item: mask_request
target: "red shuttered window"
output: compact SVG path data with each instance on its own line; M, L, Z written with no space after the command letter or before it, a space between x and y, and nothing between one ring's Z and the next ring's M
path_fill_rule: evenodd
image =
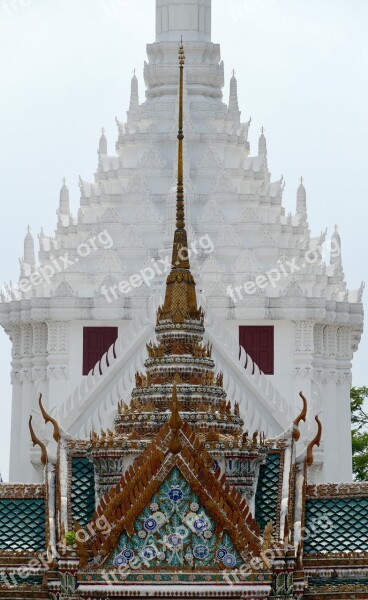
M83 375L87 375L95 366L110 347L117 339L118 335L118 327L83 327Z
M239 326L239 343L258 366L264 374L273 375L274 373L274 326Z

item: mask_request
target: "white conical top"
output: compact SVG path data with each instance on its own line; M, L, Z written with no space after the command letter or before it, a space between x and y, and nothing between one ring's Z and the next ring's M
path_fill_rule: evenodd
M107 139L105 135L105 131L103 127L99 143L99 154L103 155L107 155Z
M60 213L69 215L69 193L68 186L67 188L65 177L63 180L63 184L60 191L59 208Z
M239 112L238 92L237 87L237 80L235 76L235 72L234 70L230 81L230 89L229 108L229 112Z
M28 227L28 229L24 242L24 262L30 265L34 266L35 264L35 253L34 242L33 237L30 231L30 227Z
M192 41L199 42L197 41L211 42L211 0L156 0L156 42L179 42L182 36L184 42Z
M296 210L298 214L305 214L307 209L306 202L306 190L303 184L303 178L301 178L301 182L298 188L297 193L297 201Z
M334 265L338 265L341 266L342 264L341 247L341 240L340 236L338 232L338 228L339 227L335 226L335 230L332 236L331 241L331 243L330 264Z
M264 129L262 126L261 135L259 139L258 150L258 152L259 156L267 156L267 143L266 138L264 134Z
M129 110L132 111L137 110L139 107L139 93L138 80L136 76L135 69L134 72L131 82L131 86L130 105Z

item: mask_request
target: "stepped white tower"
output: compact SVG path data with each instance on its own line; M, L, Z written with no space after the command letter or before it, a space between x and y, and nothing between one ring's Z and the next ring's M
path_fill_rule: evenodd
M223 102L224 72L219 45L211 42L211 0L156 0L156 42L147 46L148 61L143 65L147 99L140 104L137 77L132 78L130 105L125 122L119 120L116 153L108 154L109 143L103 131L99 144L97 170L93 183L80 179L80 207L76 217L70 214L69 193L65 181L61 189L56 231L54 236L39 235L38 263L34 258L32 234L27 233L19 287L1 298L0 322L12 341L12 438L10 475L13 481L39 481L40 463L38 452L30 449L28 419L33 410L35 426L44 440L48 435L36 413L38 395L42 392L46 408L70 434L87 438L92 430L112 428L119 400L127 401L147 357L143 342L150 340L166 274L164 267L175 228L175 200L177 124L177 51L181 34L186 47L184 173L187 226L192 251L191 264L207 315L206 340L214 342L216 369L224 371L224 385L229 397L240 404L240 414L250 431L258 430L273 438L284 431L299 408L299 390L309 398L311 420L301 433L300 451L315 433L313 414L322 413L323 442L310 475L317 481L345 482L351 479L350 407L351 361L361 336L363 324L362 291L348 292L341 263L341 241L338 233L333 234L330 259L326 261L326 234L313 238L308 227L306 190L302 182L297 191L296 214L286 216L282 201L284 180L272 181L268 167L267 144L263 130L254 155L247 140L250 120L241 121L235 73L231 78L229 104ZM98 347L88 348L86 332L111 332L118 326L119 337L89 375L83 375L83 368L98 352ZM262 366L265 356L269 375L259 371L251 356ZM239 355L239 340L248 339L247 354L243 348Z

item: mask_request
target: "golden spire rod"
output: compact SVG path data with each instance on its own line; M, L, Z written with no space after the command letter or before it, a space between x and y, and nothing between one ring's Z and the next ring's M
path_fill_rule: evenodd
M184 196L184 184L183 161L183 142L184 138L183 127L184 81L184 71L185 57L182 39L179 48L179 64L180 74L179 97L179 124L177 140L178 138L178 173L177 192L176 225L177 229L185 229Z

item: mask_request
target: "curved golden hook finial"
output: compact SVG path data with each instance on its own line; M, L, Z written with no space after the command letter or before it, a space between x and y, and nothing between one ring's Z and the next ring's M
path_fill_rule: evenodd
M300 438L301 433L300 435L299 425L301 421L306 421L307 412L308 404L307 406L307 401L305 397L301 391L299 395L303 402L303 407L301 412L298 417L294 420L293 425L294 425L293 430L293 437L294 441L298 441Z
M53 425L54 429L53 436L55 441L58 443L60 439L60 429L58 424L55 419L48 415L45 410L42 403L42 394L40 394L39 399L39 404L41 412L46 424L49 422Z
M32 426L32 416L30 416L29 421L29 428L33 445L34 446L38 445L41 449L41 461L44 466L46 465L47 461L48 460L46 447L44 443L39 440L35 434L35 433Z
M318 426L318 430L316 435L314 439L310 442L307 448L306 464L308 467L312 466L314 461L313 450L315 446L319 447L320 445L322 434L322 425L318 415L315 418L316 421Z
M178 404L177 391L176 383L175 382L173 387L172 404L172 411L171 416L169 421L169 425L172 431L172 437L169 444L169 448L172 454L178 454L182 448L182 444L179 437L179 432L183 425L183 422L180 416Z

